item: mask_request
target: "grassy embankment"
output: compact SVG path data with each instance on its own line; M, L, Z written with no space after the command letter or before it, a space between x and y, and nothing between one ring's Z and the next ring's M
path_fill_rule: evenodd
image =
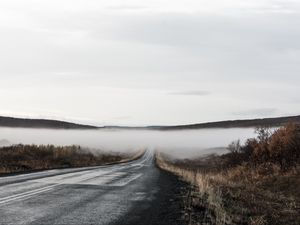
M233 142L228 148L230 152L221 156L209 156L202 158L191 160L175 160L164 154L157 153L156 158L157 165L162 169L169 171L176 174L194 186L191 200L188 207L192 213L190 217L190 224L202 224L197 215L197 211L206 209L205 218L208 224L240 224L263 225L267 224L274 225L300 225L300 125L290 124L272 133L265 129L258 129L258 137L254 139L249 139L243 147L237 142Z
M78 146L64 146L42 145L23 145L16 145L0 148L0 174L12 173L30 171L47 169L62 168L80 167L104 165L108 164L124 162L139 158L144 152L143 150L133 153L112 153L91 151Z

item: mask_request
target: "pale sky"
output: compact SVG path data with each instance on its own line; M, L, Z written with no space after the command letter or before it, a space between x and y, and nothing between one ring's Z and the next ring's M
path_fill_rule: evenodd
M84 123L102 125L164 125L193 123L219 120L296 115L300 113L300 0L294 0L111 0L0 0L0 115L33 118L60 119Z

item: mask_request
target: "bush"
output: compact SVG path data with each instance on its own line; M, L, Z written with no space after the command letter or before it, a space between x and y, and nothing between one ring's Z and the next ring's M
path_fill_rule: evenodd
M83 149L79 146L64 146L42 145L18 145L14 145L0 148L0 173L18 172L22 171L35 170L57 168L76 167L91 166L102 165L106 163L118 162L128 157L129 156L124 154L102 153L96 152L92 153L87 149Z
M272 133L269 128L258 128L255 132L259 135L254 139L248 139L244 146L240 146L239 141L231 143L228 148L230 152L228 155L229 159L229 165L233 165L242 164L243 162L247 163L251 165L257 166L261 164L272 163L280 165L281 169L287 169L297 165L299 163L300 155L300 124L289 124L285 126L278 129Z
M299 160L300 156L300 125L292 124L290 124L286 126L275 131L270 140L269 146L268 151L269 149L269 156L271 161L280 165L282 169L287 169L291 167L296 165Z

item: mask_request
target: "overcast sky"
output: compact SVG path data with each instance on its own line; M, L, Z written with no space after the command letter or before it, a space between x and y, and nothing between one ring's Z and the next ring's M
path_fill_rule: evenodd
M134 125L181 124L220 120L279 116L300 114L300 0L117 0L0 0L0 115L36 118L52 118L99 125L105 124Z

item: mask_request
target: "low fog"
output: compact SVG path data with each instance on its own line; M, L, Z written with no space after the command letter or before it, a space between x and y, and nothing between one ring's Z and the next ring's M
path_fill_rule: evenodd
M43 129L31 129L9 128L0 128L0 140L3 140L1 144L42 144L65 145L78 145L95 150L124 152L127 151L134 151L143 148L150 148L166 152L171 154L175 157L182 158L190 158L210 153L221 153L225 151L229 143L235 140L240 139L242 143L248 138L255 137L254 128L211 129L191 130L168 131L133 130L103 129L105 130L65 130Z

